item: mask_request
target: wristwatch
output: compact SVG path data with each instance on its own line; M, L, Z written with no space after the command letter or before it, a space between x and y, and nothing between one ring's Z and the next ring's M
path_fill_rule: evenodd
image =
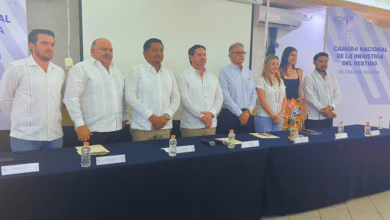
M170 115L166 113L166 114L163 115L166 116L166 117L168 121L171 120L171 116Z

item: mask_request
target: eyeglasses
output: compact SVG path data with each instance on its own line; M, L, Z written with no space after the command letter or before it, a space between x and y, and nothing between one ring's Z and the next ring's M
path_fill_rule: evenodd
M241 52L232 52L233 54L240 55L245 55L248 53L244 51L243 52L239 51Z

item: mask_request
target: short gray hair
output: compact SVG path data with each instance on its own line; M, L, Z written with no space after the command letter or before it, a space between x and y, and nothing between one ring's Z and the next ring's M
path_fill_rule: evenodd
M91 47L96 47L97 43L97 40L99 39L95 39L92 43Z
M244 48L244 45L242 43L238 42L237 42L233 44L229 47L229 54L232 53L233 49L238 46L240 46Z

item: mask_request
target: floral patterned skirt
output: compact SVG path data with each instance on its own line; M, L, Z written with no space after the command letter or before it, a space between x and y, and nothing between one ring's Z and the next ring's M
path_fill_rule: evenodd
M291 98L293 99L287 100L287 104L286 109L284 121L282 127L282 131L287 131L291 128L294 127L301 131L302 127L302 116L303 118L302 112L301 103L298 97L298 99Z

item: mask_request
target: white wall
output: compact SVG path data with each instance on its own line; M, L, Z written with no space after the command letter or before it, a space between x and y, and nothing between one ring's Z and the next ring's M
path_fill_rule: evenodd
M301 27L296 30L288 31L278 30L277 42L279 46L276 50L276 54L280 60L284 49L289 46L295 47L298 51L298 58L296 67L303 69L304 75L309 74L314 70L313 62L313 58L316 53L323 51L324 43L324 33L326 14L326 7L318 7L316 8L296 10L296 12L307 13L313 15L313 19L310 21L303 21ZM265 30L262 24L255 22L253 28L253 43L252 70L254 73L256 79L260 76L263 68L263 64L265 56L265 49L263 45L264 39L264 34ZM256 6L255 13L255 19L257 22L258 10Z
M82 0L84 49L84 59L88 58L91 43L95 38L106 37L112 42L114 49L114 61L123 73L129 72L130 68L145 61L142 54L144 41L153 37L161 39L165 47L163 65L177 74L184 72L190 66L188 58L188 49L195 44L203 44L207 49L207 60L206 68L217 74L222 67L230 63L228 56L228 47L233 43L240 41L249 48L251 29L251 15L252 5L244 4L223 0L166 0L162 1L150 0L120 0L112 1L100 0Z
M345 1L357 3L370 6L376 7L388 10L390 10L390 1L386 0L345 0Z
M123 74L127 74L132 66L145 62L142 52L144 42L151 38L160 38L164 45L164 56L163 66L171 70L176 74L180 74L190 67L188 56L188 49L196 44L204 45L207 50L207 61L206 68L218 76L221 68L229 64L228 51L229 46L236 42L242 42L249 49L251 33L251 19L252 5L244 4L223 0L166 0L162 1L150 0L120 0L112 1L100 0L82 0L84 59L88 59L90 52L90 46L93 40L100 37L108 38L112 42L114 50L114 62ZM181 108L174 114L174 119L180 119ZM248 66L249 61L245 61L244 66Z
M68 45L67 12L67 1L49 1L27 0L27 25L28 33L34 29L38 28L54 30L56 43L55 48L55 55L51 61L62 68L67 72L65 68L65 58L67 58ZM70 53L74 63L78 63L80 60L80 53L79 12L78 1L69 1L70 26L71 30Z

